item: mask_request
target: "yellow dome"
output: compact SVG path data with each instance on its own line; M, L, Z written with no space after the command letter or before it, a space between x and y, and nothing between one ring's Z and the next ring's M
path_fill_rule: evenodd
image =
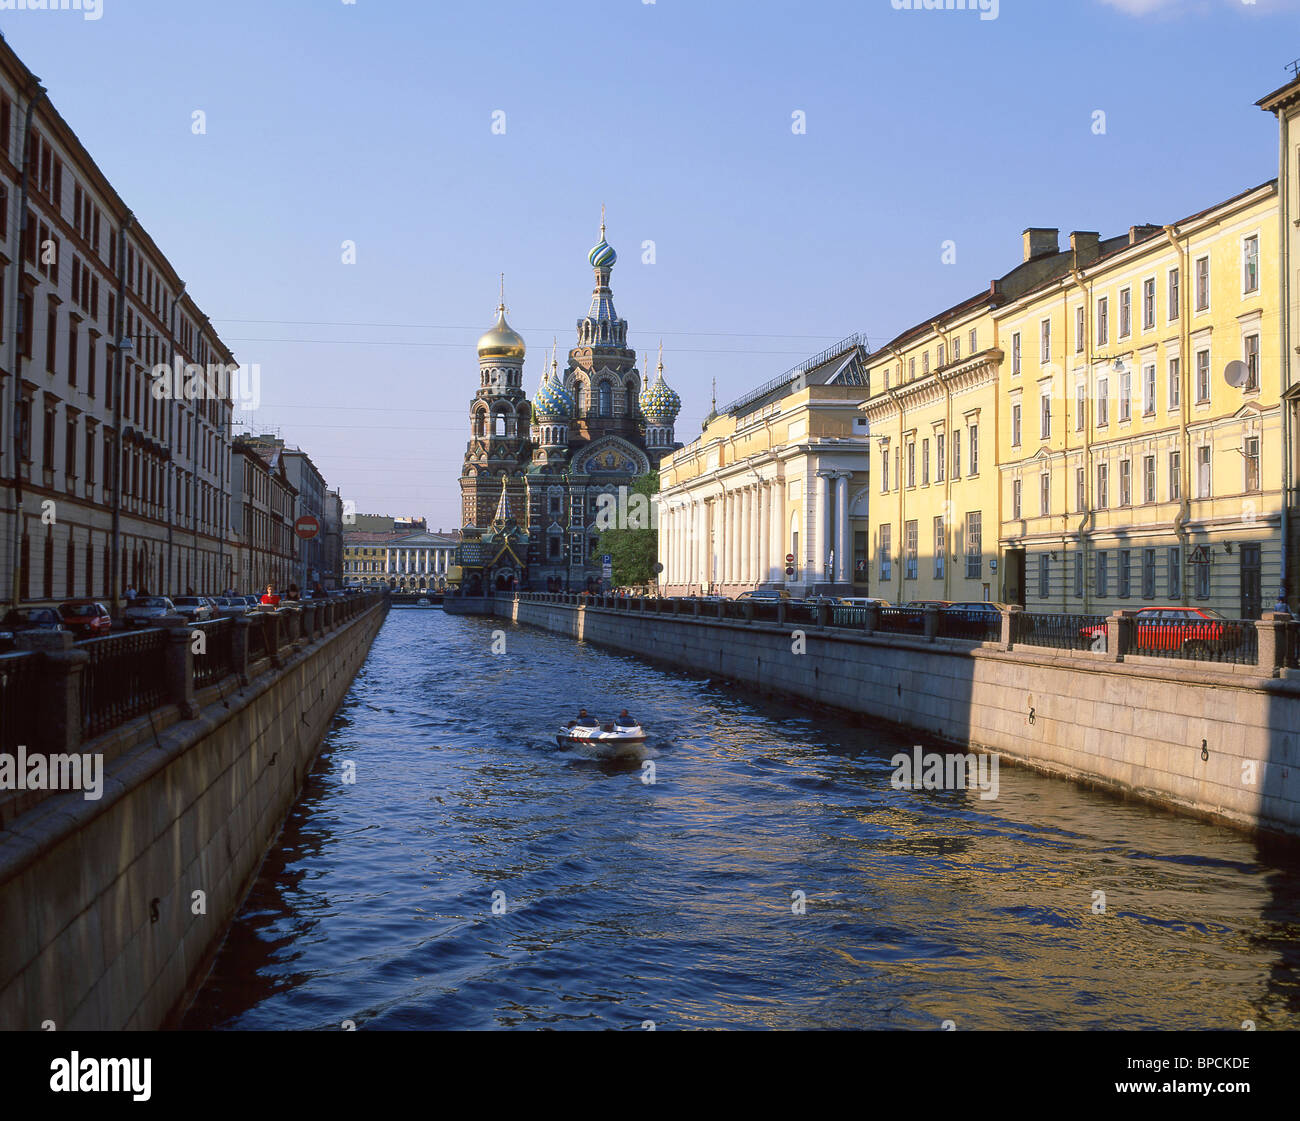
M497 322L494 327L480 337L477 346L479 358L496 357L523 360L525 353L525 343L521 336L508 326L505 317L504 307L500 307Z

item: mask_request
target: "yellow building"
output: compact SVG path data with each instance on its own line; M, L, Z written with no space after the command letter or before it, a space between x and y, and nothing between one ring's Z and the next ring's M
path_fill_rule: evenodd
M863 421L857 409L866 391L864 342L855 335L708 417L700 437L662 460L656 507L662 592L671 595L714 593L731 596L760 587L786 587L797 597L811 593L866 594L868 466Z
M1003 351L997 453L1000 480L1002 596L1034 610L1093 614L1160 603L1212 607L1231 617L1254 617L1273 606L1281 580L1281 364L1278 344L1277 191L1271 182L1171 225L1132 227L1128 238L1102 244L1094 234L1073 234L1074 267L998 308L994 316Z
M995 600L1000 599L997 538L1001 515L998 479L998 438L1004 356L997 334L995 310L1006 302L1069 270L1075 255L1058 251L1055 230L1026 230L1022 263L980 293L908 329L872 355L867 365L872 394L861 406L872 444L873 492L871 499L871 593L890 602Z

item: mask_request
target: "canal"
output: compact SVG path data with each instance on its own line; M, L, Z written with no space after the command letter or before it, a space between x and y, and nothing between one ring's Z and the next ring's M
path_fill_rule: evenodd
M393 609L338 715L307 785L185 1020L185 1028L311 1029L591 1028L800 1028L997 1029L1276 1029L1300 1027L1300 868L1293 853L1271 851L1230 831L1003 766L996 800L969 791L892 789L890 756L914 744L866 723L814 713L538 631L434 610ZM628 707L652 734L654 782L636 765L599 764L556 748L553 733L581 704L599 714ZM493 653L495 629L504 628L505 653Z

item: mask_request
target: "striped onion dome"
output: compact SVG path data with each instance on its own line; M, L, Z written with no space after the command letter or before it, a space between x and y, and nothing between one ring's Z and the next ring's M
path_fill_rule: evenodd
M589 263L596 268L605 268L612 267L618 258L615 251L605 240L602 226L602 234L600 242L589 252Z
M537 417L571 418L575 411L575 403L572 396L559 379L553 374L544 378L534 398L534 412Z
M644 388L639 398L639 405L642 413L649 422L659 425L670 425L674 423L681 408L680 396L664 382L662 361L660 362L657 376L654 382Z

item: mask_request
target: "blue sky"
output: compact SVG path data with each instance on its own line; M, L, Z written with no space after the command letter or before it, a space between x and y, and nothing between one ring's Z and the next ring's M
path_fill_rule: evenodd
M1253 102L1288 79L1284 65L1300 55L1299 0L999 0L996 20L965 11L896 11L891 0L566 0L457 3L404 0L105 0L98 21L76 12L0 11L0 29L178 270L240 360L261 366L263 406L249 427L299 443L361 512L418 513L447 528L459 521L458 476L477 373L473 342L491 323L502 271L512 323L530 345L525 384L535 388L553 335L567 351L592 289L586 253L597 238L601 202L620 261L612 276L616 304L640 353L664 343L666 376L684 399L678 439L697 436L715 376L721 404L855 330L875 344L980 289L1019 260L1021 230L1032 225L1116 233L1137 222L1169 222L1276 175L1276 126ZM943 241L956 242L956 264L940 263ZM356 264L341 263L343 241L356 242ZM206 135L190 131L194 110L206 113ZM641 263L644 241L655 242L655 264ZM794 111L806 113L806 133L791 131ZM1096 109L1106 112L1106 134L1091 129ZM505 134L491 131L496 110L505 111Z

